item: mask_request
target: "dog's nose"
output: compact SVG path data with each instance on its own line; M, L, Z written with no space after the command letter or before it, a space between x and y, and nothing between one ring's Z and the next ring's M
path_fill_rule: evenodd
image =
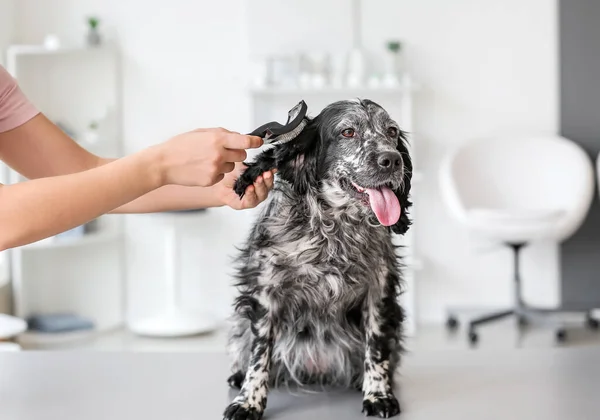
M380 168L381 169L387 172L393 172L401 167L402 163L401 156L399 152L392 151L388 151L380 154L378 158L377 162Z

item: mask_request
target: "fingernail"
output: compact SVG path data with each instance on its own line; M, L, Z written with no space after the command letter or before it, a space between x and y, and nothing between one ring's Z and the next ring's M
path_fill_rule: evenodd
M267 179L271 177L272 173L271 175L271 172L267 172L263 175L265 179L266 177Z
M260 182L261 184L263 180L262 177L258 177L256 181L256 182L260 184Z

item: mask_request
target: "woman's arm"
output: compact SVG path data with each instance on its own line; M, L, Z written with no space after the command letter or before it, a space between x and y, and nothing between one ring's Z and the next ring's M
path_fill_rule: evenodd
M128 202L161 186L161 171L157 164L160 160L156 149L148 149L139 153L97 168L73 174L38 179L12 185L0 185L0 251L40 240L83 224Z
M7 140L1 141L4 135L0 134L0 158L18 172L29 179L35 179L76 173L105 165L116 160L98 157L84 149L42 114L38 114L32 120L5 136ZM164 186L115 209L112 213L144 213L212 207L227 205L241 209L253 207L265 199L272 184L272 177L269 173L264 183L258 183L248 191L248 196L241 200L229 202L223 199L225 194L221 190L222 185L211 187L187 187L175 185ZM239 175L239 170L228 177Z
M237 210L253 208L265 200L273 186L275 170L265 173L257 179L255 183L247 189L244 196L241 200L233 191L234 182L245 168L244 164L238 164L235 170L225 175L222 181L210 187L185 187L174 185L165 186L144 195L110 212L117 214L131 214L148 213L177 210L183 210L227 206ZM114 161L114 159L101 159L100 166Z
M169 194L189 188L208 188L223 180L224 174L233 171L235 162L243 161L246 157L245 149L258 147L263 143L260 138L240 135L222 130L199 130L177 136L166 142L149 148L139 153L104 164L101 160L80 147L42 115L38 115L15 129L0 133L0 159L32 180L8 186L0 185L0 250L22 245L42 239L80 225L135 200L141 196L164 186L178 185L182 187L165 189ZM208 201L196 203L200 206L208 203L209 194L205 194L202 199Z

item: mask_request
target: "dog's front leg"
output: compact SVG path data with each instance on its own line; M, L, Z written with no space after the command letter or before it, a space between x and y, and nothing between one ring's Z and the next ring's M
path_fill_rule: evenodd
M259 176L266 172L277 168L277 162L274 151L272 148L259 155L253 163L244 163L247 167L234 184L234 191L238 196L243 197L247 188L254 183Z
M261 419L266 407L268 388L270 366L273 342L273 335L272 326L265 311L252 325L253 338L250 362L246 374L240 393L226 409L224 415L224 420L257 420Z
M393 417L401 412L398 401L393 392L394 382L394 372L399 350L401 311L391 292L382 298L369 297L364 312L364 317L366 337L366 346L364 368L363 391L363 412L368 416L378 416L382 418Z

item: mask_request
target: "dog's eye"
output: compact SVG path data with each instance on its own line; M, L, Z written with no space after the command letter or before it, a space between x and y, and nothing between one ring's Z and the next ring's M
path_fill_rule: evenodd
M355 133L356 132L352 129L350 128L342 131L342 135L345 137L349 138L354 137Z
M393 137L395 137L394 138L398 136L398 130L394 127L389 127L387 131L388 136Z

